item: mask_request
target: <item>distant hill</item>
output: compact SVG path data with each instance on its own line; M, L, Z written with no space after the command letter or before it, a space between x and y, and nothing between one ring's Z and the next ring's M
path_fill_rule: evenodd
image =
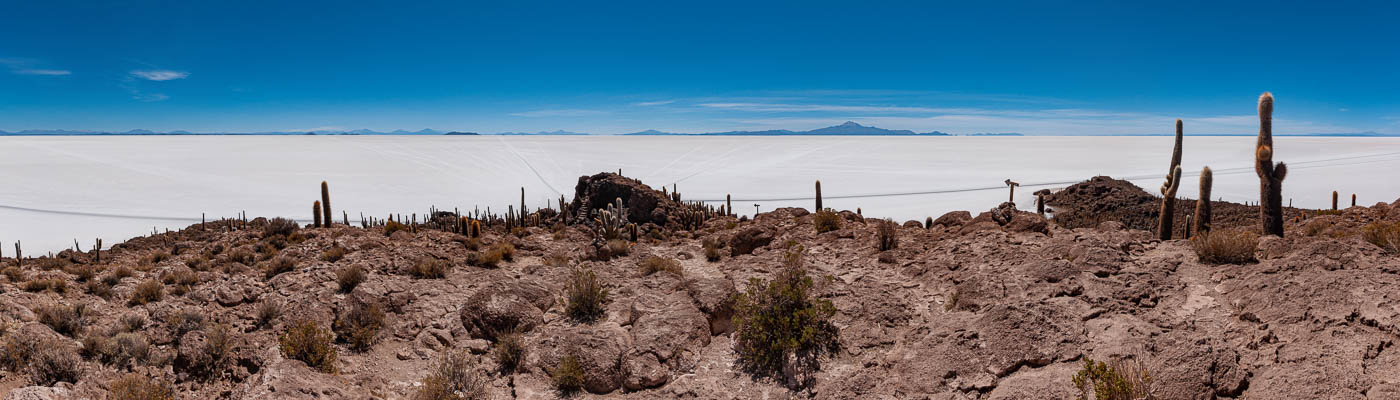
M925 133L918 133L908 130L894 130L862 125L852 121L847 121L838 125L806 131L776 130L715 132L695 134L670 133L652 130L626 134L627 135L690 135L713 136L946 136L947 134L936 131Z
M509 132L495 133L495 135L507 135L511 136L532 135L561 135L565 136L586 135L592 135L588 133L573 132L561 130L557 130L552 132L548 132L544 131L532 133L522 132Z

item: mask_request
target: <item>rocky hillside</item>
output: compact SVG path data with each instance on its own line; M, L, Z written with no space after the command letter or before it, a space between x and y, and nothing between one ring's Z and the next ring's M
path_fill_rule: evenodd
M629 179L602 174L583 178L568 211L541 213L541 224L511 230L489 223L479 238L424 226L307 228L259 218L244 224L199 226L129 241L99 254L66 252L54 258L5 259L0 294L0 392L8 399L158 397L168 389L177 398L445 398L453 390L476 389L487 398L556 399L558 377L577 366L581 398L772 399L792 396L828 399L916 398L963 399L1076 398L1074 380L1085 360L1123 360L1147 371L1156 398L1400 398L1400 294L1400 258L1363 238L1362 231L1374 221L1400 222L1400 204L1379 204L1288 221L1288 236L1259 238L1252 263L1215 265L1200 262L1191 240L1158 241L1139 227L1141 216L1119 216L1071 230L1031 213L1002 208L984 213L949 213L928 227L913 221L894 227L897 248L878 251L878 221L842 211L839 229L819 234L808 210L783 208L744 221L713 215L689 231L678 219L687 206ZM736 366L733 300L756 279L771 279L798 243L817 298L831 301L841 351L826 357L807 388L791 389L778 379L755 377ZM596 238L597 225L585 217L621 196L642 236L618 248ZM566 293L578 271L591 271L608 292L597 320L580 323ZM1094 207L1067 195L1051 204L1064 211ZM519 365L501 366L516 355Z

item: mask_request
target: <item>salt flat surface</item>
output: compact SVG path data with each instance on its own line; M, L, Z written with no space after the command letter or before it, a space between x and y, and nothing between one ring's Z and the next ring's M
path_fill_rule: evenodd
M71 247L76 238L86 250L98 236L109 246L131 237L198 222L203 212L213 219L246 211L249 216L286 216L309 221L311 203L319 198L319 182L329 180L337 221L343 209L357 222L359 214L424 213L428 207L501 210L519 202L521 186L531 207L553 206L561 193L570 199L579 176L618 169L654 187L676 184L685 199L719 200L732 193L737 211L746 214L786 206L811 207L813 180L822 180L826 206L842 209L863 208L864 215L918 220L955 210L985 211L1006 199L1005 178L1021 182L1016 201L1026 209L1033 204L1031 192L1043 188L1057 188L1098 175L1125 177L1155 193L1166 173L1172 144L1171 137L507 137L485 136L158 136L150 137L2 137L0 145L0 246L8 256L19 239L30 256ZM1400 183L1391 172L1400 167L1400 138L1278 137L1275 159L1290 164L1283 197L1298 207L1329 208L1331 190L1341 191L1344 204L1354 192L1362 205L1400 198ZM1215 171L1214 196L1237 202L1258 201L1258 180L1252 171L1254 137L1186 137L1183 164L1186 175L1178 196L1195 198L1200 167L1209 164Z

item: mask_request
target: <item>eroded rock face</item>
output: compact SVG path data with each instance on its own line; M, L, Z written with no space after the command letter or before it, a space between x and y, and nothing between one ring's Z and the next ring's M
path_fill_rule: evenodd
M752 254L755 249L766 246L774 240L773 233L758 227L752 227L736 233L729 241L729 246L731 250L731 257L742 255Z
M498 335L513 331L526 332L543 323L544 313L553 303L553 295L540 285L523 282L504 282L480 290L469 298L460 311L460 317L463 325L472 336L478 338L494 338Z
M605 394L620 389L624 378L622 368L623 358L632 347L633 343L627 331L614 322L601 322L593 325L557 326L552 325L531 334L526 341L531 351L527 356L527 362L533 369L550 376L564 357L571 355L578 358L584 372L584 389L594 394Z
M604 210L617 199L621 199L628 210L628 221L639 224L651 223L664 226L668 221L670 212L678 207L673 201L639 181L612 173L602 173L589 176L580 177L576 186L570 215L586 218L591 210ZM591 223L585 219L578 222Z

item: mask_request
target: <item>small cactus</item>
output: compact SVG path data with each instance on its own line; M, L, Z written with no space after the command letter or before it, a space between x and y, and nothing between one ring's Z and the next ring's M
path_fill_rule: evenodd
M1179 118L1176 123L1175 143L1168 174L1161 190L1163 197L1159 217L1159 239L1170 241L1174 227L1175 197L1179 187L1182 170L1180 164L1182 156L1183 123Z
M318 228L322 226L322 205L320 201L313 201L313 227Z
M1258 113L1260 121L1260 127L1256 143L1256 156L1255 165L1256 173L1261 180L1259 210L1263 233L1284 237L1282 206L1281 187L1287 173L1287 166L1282 162L1275 164L1272 158L1273 154L1272 129L1272 115L1274 100L1271 93L1265 92L1260 97L1258 103Z
M924 225L925 229L931 229L933 225L933 221L934 221L930 215L928 218L927 216Z
M324 226L329 228L333 222L333 215L331 209L329 197L328 185L326 181L321 182L321 201L322 215L325 217Z
M1209 231L1211 222L1211 203L1210 199L1213 180L1213 171L1207 166L1202 169L1199 186L1199 195L1193 219L1195 234L1198 235Z

